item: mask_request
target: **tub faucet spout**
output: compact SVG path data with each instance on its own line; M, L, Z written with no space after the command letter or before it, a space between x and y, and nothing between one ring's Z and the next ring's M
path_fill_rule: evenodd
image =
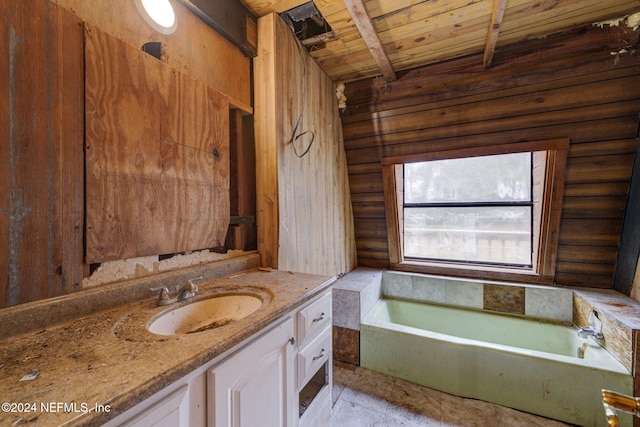
M598 317L597 313L594 310L589 317L590 326L586 326L580 327L578 331L578 337L586 338L590 336L594 338L600 345L604 346L604 336L601 331L602 324Z
M578 336L585 338L591 336L592 336L598 340L603 340L604 338L603 334L591 326L585 326L578 329Z

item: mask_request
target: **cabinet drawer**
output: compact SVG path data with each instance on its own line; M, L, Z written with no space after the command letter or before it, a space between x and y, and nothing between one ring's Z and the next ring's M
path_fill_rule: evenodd
M300 349L298 356L298 388L303 387L322 365L328 360L332 353L332 341L331 328L329 326L323 331L310 343L306 346Z
M331 324L332 296L331 291L313 303L298 312L298 338L299 346L302 347L308 342L314 339L315 335L321 331L327 326Z

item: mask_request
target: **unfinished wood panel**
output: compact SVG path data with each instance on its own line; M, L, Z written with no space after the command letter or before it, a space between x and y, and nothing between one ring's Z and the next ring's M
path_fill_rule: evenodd
M517 46L523 56L508 63L495 64L490 71L476 73L468 67L471 62L483 60L478 56L415 69L401 75L397 81L389 83L374 79L346 84L347 106L342 118L354 207L359 266L389 266L389 249L375 243L387 238L386 217L379 207L366 202L382 197L381 160L386 157L414 156L436 151L469 149L492 145L567 137L571 141L563 186L565 198L561 215L555 282L562 285L575 286L611 287L633 159L640 106L640 88L637 84L637 70L640 58L628 56L617 62L607 52L594 50L592 42L603 44L609 36L596 29L580 34L558 36L545 40L546 48L537 40Z
M490 60L495 46L494 68L499 67L510 60L514 51L503 47L527 40L537 40L537 45L546 44L550 49L561 50L569 48L561 44L549 43L546 38L569 30L580 31L594 23L631 14L637 12L638 6L636 0L610 0L606 3L595 0L565 0L540 2L535 0L484 1L450 0L431 1L417 0L378 0L364 2L375 34L398 75L414 67L447 61L465 56L464 65L480 72ZM334 81L347 82L379 76L381 72L356 26L358 21L347 10L352 1L317 0L313 2L332 29L335 36L331 41L315 45L309 52ZM243 0L244 4L259 17L272 12L282 12L306 2L306 0ZM611 51L618 52L622 47L636 46L637 37L629 27L626 36L611 46ZM608 44L596 43L585 47L595 52ZM483 61L482 51L487 52ZM500 13L504 11L504 21Z
M240 50L178 2L172 2L176 13L177 27L172 35L163 35L152 29L144 20L136 8L134 0L95 0L91 1L81 0L51 0L75 14L84 21L110 34L115 35L121 40L138 48L148 41L158 41L162 43L163 58L170 66L223 93L229 97L231 103L245 111L251 112L251 60L243 55Z
M0 7L0 90L5 95L0 100L0 130L3 142L0 146L0 274L0 306L12 305L63 294L80 288L83 275L82 247L83 195L82 143L83 133L83 90L82 25L76 17L64 10L43 0L30 2L1 2Z
M349 187L340 121L334 84L313 61L278 16L273 13L258 20L259 47L255 65L255 126L257 165L258 248L262 256L262 265L303 272L334 275L347 272L355 267L355 244Z
M240 110L232 109L230 113L230 212L232 217L236 217L237 221L231 221L225 249L257 250L255 215L255 148L253 134L253 118L242 114Z
M483 64L485 69L489 68L493 59L502 21L506 7L506 0L494 0L493 7L493 11L491 17L491 22L489 28L489 33L485 45L483 60Z
M363 0L345 0L345 4L350 13L357 28L374 60L378 66L385 79L388 81L396 80L396 75L392 65L383 47L365 6Z
M223 95L160 61L88 24L85 31L86 59L86 203L86 258L89 263L223 246L229 221L229 169L228 102Z
M273 103L282 101L276 98L277 93L276 58L277 54L275 17L269 17L258 20L258 56L254 59L255 75L255 106L254 110L256 155L256 209L257 241L262 267L278 267L279 212L278 207L278 143L274 138L281 133L277 120L278 115Z

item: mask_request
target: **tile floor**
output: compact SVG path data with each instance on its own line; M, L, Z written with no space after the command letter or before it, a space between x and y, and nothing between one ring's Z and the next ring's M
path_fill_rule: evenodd
M389 427L400 426L415 427L419 426L464 427L504 426L513 427L564 427L568 424L522 412L509 408L473 399L461 398L362 368L336 362L333 368L333 399L334 403L331 427Z

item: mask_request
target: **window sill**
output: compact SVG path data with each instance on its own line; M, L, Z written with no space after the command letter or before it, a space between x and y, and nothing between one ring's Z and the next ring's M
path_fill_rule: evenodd
M415 261L403 261L398 263L392 263L389 267L393 270L418 273L462 277L476 279L485 279L505 281L511 281L521 283L538 284L549 285L553 284L553 277L541 275L535 272L530 268L515 268L475 265L460 264L437 262Z

